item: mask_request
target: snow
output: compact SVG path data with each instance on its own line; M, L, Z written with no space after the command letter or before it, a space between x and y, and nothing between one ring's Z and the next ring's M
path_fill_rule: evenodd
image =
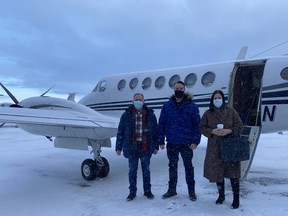
M151 175L152 191L156 197L152 200L148 200L143 194L141 172L139 165L138 186L138 191L136 199L130 202L125 201L128 194L128 161L122 156L116 156L114 148L103 148L102 155L107 158L110 164L110 174L106 178L87 181L81 177L80 166L83 160L93 156L87 151L83 151L53 148L53 143L44 137L29 134L17 128L0 128L0 168L1 172L0 179L0 214L4 216L16 216L20 215L39 216L51 215L58 216L66 215L73 216L96 216L119 215L131 216L148 215L195 215L199 216L218 215L228 216L232 215L275 216L288 214L288 171L287 134L280 135L275 133L261 135L253 163L247 179L241 182L240 191L241 189L240 208L235 210L230 209L232 198L230 182L226 179L226 201L221 205L216 205L215 201L218 195L215 184L210 183L203 176L203 164L205 153L206 139L202 137L201 143L194 153L193 163L195 168L196 191L198 199L195 203L188 199L187 189L184 177L184 170L181 158L179 162L177 196L164 200L160 197L167 191L168 172L168 161L166 155L166 150L159 151L157 155L152 157L151 164Z

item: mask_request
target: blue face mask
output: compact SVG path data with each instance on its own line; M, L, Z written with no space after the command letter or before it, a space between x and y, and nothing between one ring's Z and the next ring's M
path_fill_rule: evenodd
M142 109L143 106L143 102L141 101L134 101L134 107L139 110Z
M214 106L218 108L220 108L223 104L223 103L222 99L214 99L213 102Z

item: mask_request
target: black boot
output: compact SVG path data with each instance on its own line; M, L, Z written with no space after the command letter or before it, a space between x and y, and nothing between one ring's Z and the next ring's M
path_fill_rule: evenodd
M222 204L224 202L225 198L225 184L223 179L223 182L217 182L216 185L217 183L217 187L219 194L219 195L216 201L217 206L218 204Z
M197 199L197 197L195 191L195 180L192 181L188 182L187 181L188 187L188 191L189 197L191 201L196 201Z
M239 191L240 193L239 179L237 178L233 178L235 179L230 179L233 193L233 201L231 207L232 209L236 209L239 208L239 198L240 196Z

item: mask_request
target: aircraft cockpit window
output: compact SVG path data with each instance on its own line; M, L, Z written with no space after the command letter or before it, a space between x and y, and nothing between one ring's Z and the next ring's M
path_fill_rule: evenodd
M94 88L92 92L96 92L98 89L99 84L98 82L95 88Z
M169 86L172 88L174 88L174 84L178 81L180 81L180 76L178 75L174 75L170 78L169 82Z
M287 80L288 80L288 67L287 67L283 69L280 74L282 79Z
M194 86L197 80L197 78L196 74L192 73L189 74L185 77L184 82L186 87L190 88Z
M214 83L215 79L215 74L213 72L209 71L210 72L206 72L202 77L201 82L203 86L208 87L212 85Z
M138 82L138 78L134 78L130 81L129 85L130 89L133 89L137 86Z
M99 84L98 92L99 91L100 92L104 92L106 90L108 82L107 84L107 81L101 81Z
M142 88L145 90L149 88L151 86L152 80L150 77L148 77L144 79L142 83Z
M155 85L156 89L160 89L164 86L165 82L165 77L163 76L158 77L155 81Z
M121 91L125 88L126 84L126 81L123 79L119 81L118 86L118 90Z

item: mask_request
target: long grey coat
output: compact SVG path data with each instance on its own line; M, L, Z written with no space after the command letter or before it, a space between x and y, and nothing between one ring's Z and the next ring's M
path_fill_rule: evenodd
M211 182L221 182L226 178L240 178L240 162L223 162L220 157L220 148L217 142L218 137L212 134L212 130L217 127L216 124L224 124L224 129L232 129L232 135L238 135L242 132L243 124L237 112L233 108L224 107L224 108L212 110L210 109L204 113L200 122L200 132L208 138L208 142L207 146L205 159L204 164L204 177L208 179Z

